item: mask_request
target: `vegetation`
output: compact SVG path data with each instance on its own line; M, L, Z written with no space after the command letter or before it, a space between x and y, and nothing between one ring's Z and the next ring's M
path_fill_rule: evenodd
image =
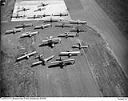
M95 0L107 14L114 22L116 24L119 29L128 40L128 12L127 14L128 10L128 0Z

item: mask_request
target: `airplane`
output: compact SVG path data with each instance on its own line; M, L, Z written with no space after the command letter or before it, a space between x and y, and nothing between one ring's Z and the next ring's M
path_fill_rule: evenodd
M24 33L19 37L22 38L27 37L31 37L37 34L39 34L39 32L37 31L33 32L28 32Z
M3 6L6 4L6 0L0 0L0 5Z
M72 37L73 38L78 36L78 34L76 33L74 34L73 32L73 34L66 32L63 34L58 35L58 37L62 37L67 38Z
M81 53L79 52L81 51L64 51L66 52L61 52L60 51L59 56L68 56L70 58L72 56L76 56Z
M22 32L20 31L24 28L20 28L16 29L15 28L11 30L8 30L4 33L7 34L12 34L10 33L14 34L18 32Z
M53 55L44 59L42 56L42 55L37 56L39 57L35 57L39 59L39 61L32 63L32 66L30 67L36 66L41 64L41 65L45 66L47 62L54 58L56 56L54 55Z
M18 12L30 10L31 9L27 8L23 7L22 9L17 11Z
M50 27L52 27L52 24L44 24L40 26L35 26L34 30L35 29L44 29Z
M45 22L43 23L49 23L58 22L60 20L51 18L49 19L42 20Z
M72 32L77 32L75 33L85 32L85 30L80 29L77 27L78 28L74 28L69 31Z
M52 65L48 66L48 68L58 67L58 66L62 69L64 68L62 67L69 65L73 65L75 63L75 59L65 59L63 60L62 60L51 62Z
M53 38L53 36L49 36L51 37L46 39L48 40L42 40L42 44L39 45L39 47L46 46L48 46L52 48L56 45L54 44L58 44L61 43L61 39L59 38Z
M45 14L45 12L42 16L45 17L50 16L52 15Z
M64 27L68 28L72 28L73 26L69 24L65 24L63 23L61 24L55 25L55 27L59 27L64 28Z
M60 17L64 16L68 16L68 14L58 13L60 14L51 14L54 16L60 16Z
M39 8L35 10L33 11L35 12L45 10L47 8Z
M36 7L44 7L48 5L48 3L42 3L38 6Z
M29 59L31 55L32 57L34 55L38 52L34 51L30 53L25 53L24 55L17 58L16 61L19 61L23 59Z
M32 27L34 25L32 23L28 24L30 23L26 24L24 23L20 25L18 25L14 28L21 28Z
M33 19L40 18L40 16L39 16L34 15L26 18L30 19Z
M24 17L24 16L17 14L16 15L12 15L11 18L20 18Z
M81 24L87 24L87 21L75 20L70 20L69 23L72 24L78 24L76 25Z
M77 45L73 45L72 48L78 48L79 50L83 48L88 48L90 46L88 45L82 46L81 42L78 42Z

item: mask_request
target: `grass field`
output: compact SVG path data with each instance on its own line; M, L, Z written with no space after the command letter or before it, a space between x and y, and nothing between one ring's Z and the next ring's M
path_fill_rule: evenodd
M126 0L95 0L100 6L108 15L114 22L117 26L127 39L128 39L128 12L127 14L128 10L128 1Z

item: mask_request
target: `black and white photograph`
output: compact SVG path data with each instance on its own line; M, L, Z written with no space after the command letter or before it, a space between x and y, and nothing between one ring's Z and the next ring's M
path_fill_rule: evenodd
M0 86L1 90L0 95L1 98L8 97L53 97L60 98L58 97L75 98L75 97L82 98L80 97L88 98L119 97L128 98L128 0L0 0L1 10L1 31L0 70Z

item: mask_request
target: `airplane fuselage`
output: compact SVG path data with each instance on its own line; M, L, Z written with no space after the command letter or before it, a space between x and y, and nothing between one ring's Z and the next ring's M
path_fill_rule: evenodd
M35 55L37 52L35 50L34 52L26 54L22 56L17 58L17 61L21 60L26 58L27 59L31 56Z
M76 56L81 53L79 52L81 51L72 51L68 52L60 52L59 56L66 56L71 57L72 56Z
M64 38L72 37L76 37L77 35L78 34L74 34L64 33L66 34L61 34L57 36L60 37L66 37Z
M55 27L59 27L64 28L64 27L68 28L72 28L74 26L70 25L67 25L63 24L61 25L55 25Z
M20 29L7 30L5 33L5 34L9 34L13 33L14 34L18 32L21 32L22 28L18 28Z
M51 18L47 20L44 20L45 23L51 22L49 23L58 22L58 20L57 19L53 19Z
M81 24L87 24L87 21L83 21L77 20L78 21L72 20L74 21L69 21L70 24L78 24L76 25Z
M40 32L27 32L23 34L22 34L20 38L29 37L31 37L39 33Z
M51 38L53 39L44 40L44 42L40 45L38 46L50 46L52 49L55 45L56 44L57 44L61 42L61 39L59 38Z
M84 32L84 30L78 29L79 28L70 30L70 32L75 32L79 33L80 32Z
M33 29L42 29L47 28L53 26L50 24L44 24L46 25L37 26Z
M54 67L59 66L61 69L65 66L69 65L73 65L75 63L75 59L66 59L68 60L64 60L51 62L51 64L54 64L49 67L53 67L52 66Z

